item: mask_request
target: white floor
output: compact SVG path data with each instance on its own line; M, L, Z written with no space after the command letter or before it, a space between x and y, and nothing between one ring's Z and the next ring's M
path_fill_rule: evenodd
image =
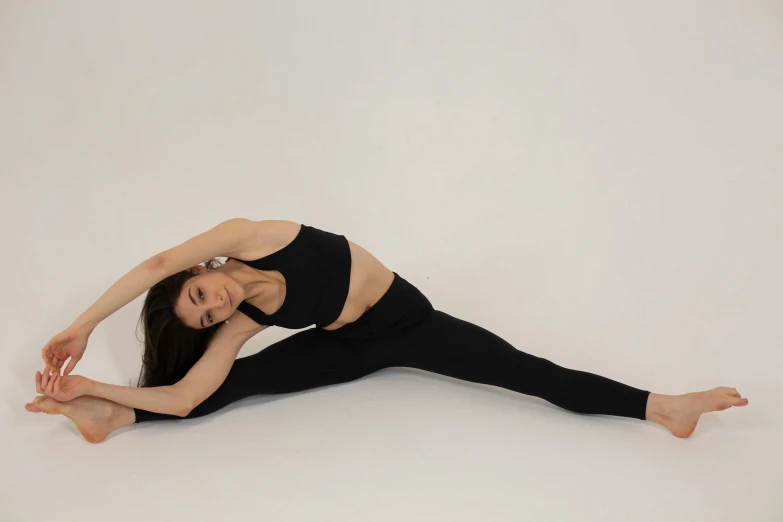
M783 317L783 12L779 2L532 2L528 1L322 2L104 2L94 0L63 3L0 2L0 227L5 255L0 298L4 359L0 520L5 521L471 521L781 521ZM660 393L676 394L726 385L737 387L750 401L749 407L706 415L692 438L681 441L655 425L627 419L575 415L534 398L412 370L389 369L353 383L282 396L250 398L205 418L124 428L99 445L87 444L66 418L27 413L43 343L70 323L123 274L148 257L233 217L294 220L346 235L423 290L437 308L490 329L524 351ZM136 382L141 348L134 335L141 297L100 324L76 372L114 385ZM246 356L294 332L271 328L246 345Z

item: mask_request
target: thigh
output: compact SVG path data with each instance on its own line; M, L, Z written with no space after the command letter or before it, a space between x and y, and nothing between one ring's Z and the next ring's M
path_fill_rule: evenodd
M194 418L209 414L243 398L261 394L276 394L289 393L352 381L375 371L367 362L366 353L359 347L330 338L318 329L308 329L292 335L250 356L237 358L225 380L215 392L191 411L187 418ZM154 414L137 410L137 420L158 420L177 417Z
M519 350L495 333L468 321L457 318L436 309L427 320L414 330L398 339L390 339L384 350L391 365L416 368L467 381L497 386L528 394L540 395L543 388L560 381L563 368L547 360Z
M288 393L357 379L371 372L364 351L359 347L331 338L318 328L312 328L292 335L265 348L250 356L238 358L231 369L225 383L237 382L251 390L253 394L264 393Z
M507 375L513 370L519 371L523 365L529 367L545 360L520 351L508 342L492 332L473 323L457 318L439 310L435 310L424 323L411 332L397 339L390 339L385 349L394 365L417 368L465 380L484 382L498 380L498 373Z

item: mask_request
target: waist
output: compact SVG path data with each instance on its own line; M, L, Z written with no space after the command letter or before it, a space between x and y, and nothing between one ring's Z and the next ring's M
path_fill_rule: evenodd
M426 319L434 309L427 297L417 288L394 271L394 278L390 287L378 301L355 321L347 324L335 330L327 331L329 335L346 340L376 340L404 333L415 327Z

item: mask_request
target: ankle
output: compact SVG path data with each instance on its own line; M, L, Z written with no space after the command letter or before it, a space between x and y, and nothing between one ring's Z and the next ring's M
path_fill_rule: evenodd
M666 417L670 410L670 404L673 397L674 396L650 393L646 408L646 420L655 422L662 417Z
M121 427L135 423L135 411L133 408L123 405L117 404L113 404L112 421L111 420L112 429L117 429Z

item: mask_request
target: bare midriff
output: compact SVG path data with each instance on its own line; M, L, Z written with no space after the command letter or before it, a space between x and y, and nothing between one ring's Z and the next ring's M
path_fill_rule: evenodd
M325 330L336 330L345 325L357 320L376 303L380 300L392 283L395 274L364 248L348 240L351 256L351 269L348 295L340 314L334 322L324 327ZM259 259L281 249L293 241L300 229L300 225L294 222L274 220L259 222L259 226L264 226L264 244L248 252L244 252L242 258L249 259ZM277 304L271 306L267 303L248 301L252 305L262 309L268 315L275 313L282 305L285 299L285 280L280 272L274 271L263 271L278 280Z

